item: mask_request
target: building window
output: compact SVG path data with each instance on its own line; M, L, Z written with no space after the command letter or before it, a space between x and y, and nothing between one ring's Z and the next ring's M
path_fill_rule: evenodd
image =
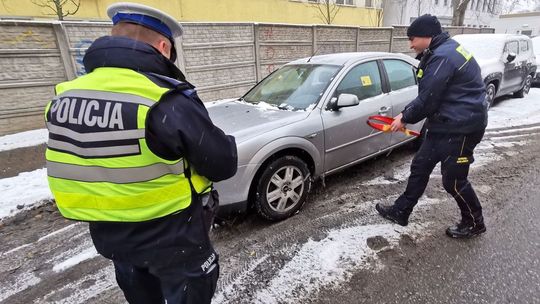
M476 5L476 9L474 10L479 11L481 0L477 0Z
M306 0L309 2L313 2L317 3L320 1L318 0Z
M448 0L444 0L444 6L448 6Z
M434 4L437 5L439 5L439 0L434 0Z
M336 4L341 5L348 5L353 6L354 4L354 0L336 0ZM372 7L371 6L371 1L368 1L366 0L366 7ZM368 5L369 2L369 6Z

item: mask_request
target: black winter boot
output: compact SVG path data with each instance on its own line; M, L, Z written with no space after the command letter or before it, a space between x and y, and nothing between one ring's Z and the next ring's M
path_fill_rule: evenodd
M409 213L404 211L399 210L392 205L393 206L385 206L381 204L377 203L375 207L379 214L385 218L390 220L402 226L407 226L408 224Z
M486 228L483 222L478 223L475 225L472 223L461 222L456 225L450 227L446 230L446 234L450 237L455 238L471 238L483 233L486 232Z

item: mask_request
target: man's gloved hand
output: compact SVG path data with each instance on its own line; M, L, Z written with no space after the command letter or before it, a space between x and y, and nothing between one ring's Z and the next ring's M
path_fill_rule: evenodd
M400 114L395 117L394 116L394 121L391 123L390 128L391 131L394 132L400 131L404 128L406 124L402 122L402 113L400 113Z

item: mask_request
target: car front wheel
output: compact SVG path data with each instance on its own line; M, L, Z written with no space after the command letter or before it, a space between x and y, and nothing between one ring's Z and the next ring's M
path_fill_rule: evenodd
M271 162L264 170L258 181L254 204L259 215L266 219L275 221L282 220L291 216L297 212L302 206L306 199L311 186L311 181L310 172L305 162L298 157L287 155L279 158Z
M518 91L514 93L514 97L521 98L522 98L527 94L528 94L531 87L532 80L532 76L531 75L527 75L527 77L525 80L524 86Z
M493 83L489 83L486 87L486 101L488 109L492 107L496 94L496 88L494 84Z

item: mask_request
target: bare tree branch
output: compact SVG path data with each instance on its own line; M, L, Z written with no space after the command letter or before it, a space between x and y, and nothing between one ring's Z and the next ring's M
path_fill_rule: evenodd
M309 5L313 8L316 9L317 13L317 17L326 24L332 24L335 18L339 12L341 8L342 7L338 5L330 0L322 0L317 3L313 3Z
M463 26L464 21L465 17L465 13L467 9L468 3L469 5L470 0L452 0L453 11L452 24L454 26Z
M56 15L59 20L64 20L64 17L71 15L75 15L78 11L81 5L80 0L31 0L32 3L37 6L48 9L54 12L54 14L47 14L50 15ZM71 9L70 7L75 7Z

